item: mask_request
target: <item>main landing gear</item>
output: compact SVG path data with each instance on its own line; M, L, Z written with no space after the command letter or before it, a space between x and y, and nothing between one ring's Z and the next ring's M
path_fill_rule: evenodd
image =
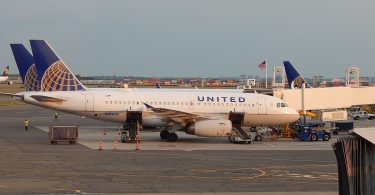
M165 140L169 142L176 142L178 139L178 137L176 133L174 132L170 132L166 129L165 129L161 131L160 134L160 138L163 140Z

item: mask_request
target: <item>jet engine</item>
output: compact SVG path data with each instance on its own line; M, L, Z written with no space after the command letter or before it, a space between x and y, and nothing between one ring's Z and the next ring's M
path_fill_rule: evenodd
M229 136L231 132L232 126L232 122L229 120L201 120L203 121L199 121L192 123L188 124L186 128L186 133L188 134L200 136L209 137L220 137Z

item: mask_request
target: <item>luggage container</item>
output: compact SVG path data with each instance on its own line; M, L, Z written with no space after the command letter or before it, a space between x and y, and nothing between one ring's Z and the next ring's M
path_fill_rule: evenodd
M78 138L78 126L50 126L49 128L49 132L48 134L50 143L52 144L56 144L59 142L67 142L70 144L74 144L77 142Z

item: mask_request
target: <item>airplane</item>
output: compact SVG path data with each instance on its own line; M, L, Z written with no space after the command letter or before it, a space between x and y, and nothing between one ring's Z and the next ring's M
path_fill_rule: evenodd
M285 70L287 77L288 83L290 88L300 88L302 87L302 83L305 83L306 87L307 88L311 88L311 87L306 81L298 72L294 67L289 61L285 61L283 62ZM293 87L292 85L293 82Z
M228 93L207 92L198 90L189 92L173 91L139 91L89 90L81 84L68 67L49 45L48 43L42 40L31 40L30 42L38 74L38 80L41 86L40 91L29 91L12 94L13 97L30 104L50 109L63 111L69 113L94 119L124 124L127 119L127 113L136 112L141 113L143 125L153 127L171 127L160 132L161 138L170 141L177 141L178 137L175 132L180 130L193 135L209 137L216 137L229 136L233 126L230 117L237 114L242 117L243 126L272 126L286 124L294 122L299 118L299 114L293 109L289 107L280 99L270 96L260 94Z
M9 66L6 66L6 67L3 72L1 76L0 77L0 83L8 82L8 78Z

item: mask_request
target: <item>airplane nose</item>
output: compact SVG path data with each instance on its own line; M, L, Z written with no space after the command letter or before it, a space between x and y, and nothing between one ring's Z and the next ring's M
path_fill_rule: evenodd
M291 108L288 108L287 112L289 115L290 123L292 123L298 120L300 117L299 113L295 110Z

